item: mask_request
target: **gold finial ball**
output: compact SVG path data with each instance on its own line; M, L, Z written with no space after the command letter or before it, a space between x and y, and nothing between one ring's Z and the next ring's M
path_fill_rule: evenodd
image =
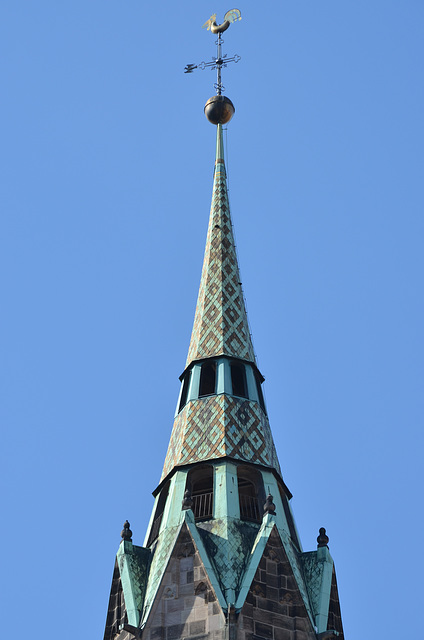
M229 122L235 113L235 108L230 99L225 96L219 95L215 95L208 100L204 108L204 111L207 118L212 124L225 124Z

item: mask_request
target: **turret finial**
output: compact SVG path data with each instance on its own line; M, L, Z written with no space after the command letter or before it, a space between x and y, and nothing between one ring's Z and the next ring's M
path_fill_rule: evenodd
M184 494L184 498L182 504L182 510L188 510L192 509L194 502L192 498L191 493L189 489L186 489L185 493Z
M123 529L121 532L121 538L125 541L131 541L132 539L132 532L130 528L130 524L127 519L123 525Z
M269 493L267 497L266 496L266 501L264 505L264 515L276 515L275 509L275 505L273 502L273 496Z
M319 535L317 538L317 547L319 548L328 546L329 538L326 534L326 529L322 527L319 530Z

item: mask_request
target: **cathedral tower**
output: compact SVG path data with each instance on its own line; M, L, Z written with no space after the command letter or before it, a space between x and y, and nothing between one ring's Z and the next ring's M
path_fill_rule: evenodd
M159 485L154 492L155 502L143 547L133 544L129 522L125 523L114 569L104 640L178 640L182 639L227 640L312 640L343 636L336 578L325 529L320 529L317 550L303 552L290 506L291 493L284 482L271 432L262 390L263 377L257 366L248 324L234 243L228 198L222 128L232 117L234 108L230 100L221 94L220 73L223 60L220 52L221 32L230 19L217 26L213 15L209 28L218 35L218 53L215 63L218 69L218 94L207 102L205 112L209 120L216 125L216 149L212 199L203 266L194 323L171 436Z

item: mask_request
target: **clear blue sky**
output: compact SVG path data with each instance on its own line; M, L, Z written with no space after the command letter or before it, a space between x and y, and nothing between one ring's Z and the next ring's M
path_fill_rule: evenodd
M211 197L215 130L203 116L203 104L213 93L213 71L183 75L184 65L212 59L215 37L200 28L213 11L220 20L231 5L221 2L145 3L133 0L22 1L3 4L0 29L1 99L1 382L2 470L4 475L2 600L9 634L30 633L32 639L102 638L114 561L124 519L130 519L135 543L142 544L168 442L195 309ZM243 58L224 73L226 92L237 108L227 138L230 196L242 277L259 365L266 378L265 390L274 437L305 551L315 548L319 526L326 526L336 563L346 640L419 638L422 634L423 361L423 112L424 3L420 0L288 0L261 5L250 0L239 5L243 18L225 34L224 51Z

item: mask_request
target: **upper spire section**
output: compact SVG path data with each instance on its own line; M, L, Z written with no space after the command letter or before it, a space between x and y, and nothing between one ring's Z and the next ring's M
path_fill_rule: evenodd
M222 124L218 124L213 192L203 267L194 323L186 366L195 360L224 354L256 363L248 323L236 254L228 199L224 152Z
M202 26L217 35L216 45L217 49L216 56L208 63L203 62L198 65L190 64L186 66L185 72L190 73L197 68L213 68L217 70L216 95L209 99L204 107L205 114L209 121L217 126L216 155L212 201L202 274L193 328L187 361L187 366L194 360L223 355L255 362L255 358L248 324L235 248L228 198L222 126L230 121L235 111L232 101L221 93L224 89L221 77L222 68L230 62L239 62L240 56L236 55L230 58L222 52L222 33L227 30L231 23L241 19L241 15L239 9L233 9L225 13L223 24L216 24L216 13Z

